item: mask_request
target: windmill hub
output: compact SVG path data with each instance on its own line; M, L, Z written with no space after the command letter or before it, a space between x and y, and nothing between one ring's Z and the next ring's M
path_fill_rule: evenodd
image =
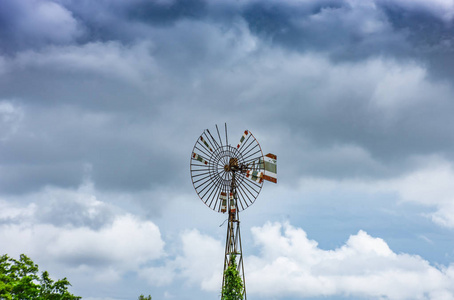
M235 156L235 158L230 158L229 163L229 167L231 171L237 171L239 167L238 166L238 160Z

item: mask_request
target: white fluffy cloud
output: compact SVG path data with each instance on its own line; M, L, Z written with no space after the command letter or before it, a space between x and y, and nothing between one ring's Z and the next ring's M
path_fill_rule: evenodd
M440 267L431 266L427 261L418 256L407 254L398 254L393 252L384 240L372 237L362 230L351 236L342 247L332 250L325 250L318 248L317 242L309 239L303 229L293 227L289 224L269 223L261 227L252 228L254 239L261 252L259 256L247 257L246 264L248 289L249 293L269 297L280 297L291 296L296 297L346 295L371 299L454 299L454 266Z
M224 248L221 242L209 236L201 234L198 230L187 230L181 235L182 245L182 254L176 258L173 264L179 275L190 283L195 284L195 283L200 284L201 288L205 290L215 290L220 289L222 277L218 275L222 273L224 254Z
M94 264L102 266L113 265L124 271L135 268L149 260L160 258L163 254L163 243L158 227L150 221L141 221L130 215L124 215L115 217L113 223L98 230L94 230L87 227L66 227L60 228L50 224L4 224L0 226L0 239L2 243L2 251L15 256L22 252L38 259L49 258L56 259L64 264L75 267Z
M111 225L96 231L83 227L67 230L61 230L52 234L52 227L47 232L46 227L42 229L44 235L50 232L50 237L53 242L51 248L47 249L49 254L64 260L73 259L77 261L80 259L95 259L97 263L104 263L108 264L112 263L123 268L129 268L133 269L139 265L153 259L160 258L163 254L163 248L164 244L161 238L159 230L157 226L151 222L138 220L131 215L125 215L116 217Z
M357 234L351 235L344 245L334 250L326 250L319 248L317 242L309 239L303 229L294 227L287 223L268 223L261 227L253 227L252 235L260 254L245 257L245 268L248 294L267 298L282 297L299 298L325 296L344 296L363 297L367 299L393 299L397 300L410 299L454 299L454 265L446 266L434 266L419 256L410 254L393 252L382 238L373 237L361 230ZM223 246L221 242L200 233L196 230L186 232L182 235L183 253L161 270L160 274L171 281L166 272L170 269L179 277L192 284L199 284L202 289L209 291L219 291L222 277Z
M12 204L10 201L0 200L0 239L2 247L2 252L17 258L22 252L37 262L42 263L49 267L58 266L67 270L66 276L77 274L83 274L96 280L105 281L117 280L126 272L138 270L140 266L165 257L164 244L159 228L153 222L141 219L131 214L122 212L113 212L113 208L97 199L89 185L74 191L68 190L49 188L40 193L29 196L37 202ZM96 219L100 219L101 224L97 224Z
M185 236L183 240L185 252L185 256L189 258L194 257L195 259L191 262L183 264L184 276L200 282L201 278L201 287L205 290L211 290L220 286L221 278L218 276L219 270L223 268L224 250L223 244L213 238L205 238L196 231L193 232ZM194 274L193 272L189 273L188 270L194 267L197 267L198 272Z

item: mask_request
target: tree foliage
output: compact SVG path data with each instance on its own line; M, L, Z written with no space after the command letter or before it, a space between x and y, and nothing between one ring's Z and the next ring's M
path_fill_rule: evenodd
M231 255L229 260L229 264L228 268L224 271L224 285L222 288L222 295L221 300L243 300L244 294L243 296L244 289L243 282L237 268L236 259L236 255Z
M138 299L139 300L152 300L151 294L150 296L149 294L146 298L144 295L140 295Z
M41 276L38 275L38 265L25 255L21 254L19 260L15 260L7 255L0 256L0 300L77 300L82 298L69 293L67 289L71 285L66 278L54 281L50 277L47 271L42 272Z

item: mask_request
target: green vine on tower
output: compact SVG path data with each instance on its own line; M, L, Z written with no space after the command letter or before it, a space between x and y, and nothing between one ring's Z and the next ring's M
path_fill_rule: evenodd
M236 254L231 254L228 267L224 273L224 285L222 289L222 293L221 300L243 300L243 296L244 288L242 280L237 267L236 260Z

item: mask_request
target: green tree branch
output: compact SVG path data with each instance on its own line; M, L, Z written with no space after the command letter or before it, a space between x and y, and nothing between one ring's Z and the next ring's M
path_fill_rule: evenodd
M82 297L75 296L67 291L70 284L66 277L55 282L50 278L49 274L46 270L39 277L38 272L38 265L25 255L21 253L19 260L14 259L5 254L0 257L0 300L78 300Z

